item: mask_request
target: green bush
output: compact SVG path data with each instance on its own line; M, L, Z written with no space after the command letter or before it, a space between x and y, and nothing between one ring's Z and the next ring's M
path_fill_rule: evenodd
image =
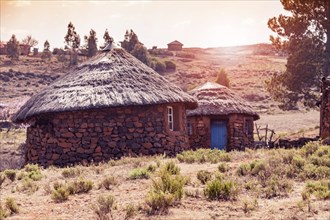
M199 170L201 171L198 171L197 175L197 179L201 181L202 184L204 184L212 179L212 173L208 172L210 171L203 170Z
M25 177L21 185L17 187L17 190L23 192L28 192L29 194L33 194L35 192L39 189L39 186L33 181L29 178L27 177Z
M248 174L249 174L249 173L251 169L249 164L240 164L240 165L237 170L237 174L240 176L244 176Z
M1 202L0 205L0 220L2 220L8 217L8 213L7 213L5 208L3 208Z
M16 170L8 169L4 171L4 173L8 179L11 179L9 180L14 181L16 178Z
M229 166L225 163L220 163L218 167L218 170L223 173L227 172L229 170Z
M39 168L38 164L27 164L24 168L26 172L30 172L35 171L35 172L40 170L40 166Z
M42 175L40 170L36 170L38 171L30 171L27 175L29 178L35 181L38 181L42 179L43 175Z
M5 205L7 209L10 209L8 210L12 213L10 214L18 213L19 211L19 209L16 202L14 198L8 197L7 197L5 201Z
M129 174L129 179L149 179L150 175L147 169L145 168L136 168L132 170Z
M300 170L302 170L303 169L306 162L305 159L298 155L296 155L291 159L293 160L291 162L293 166Z
M208 182L204 190L204 194L208 199L215 200L229 200L236 199L238 192L237 184L232 181L222 181L218 179L215 179L215 180Z
M63 186L56 188L52 193L52 197L51 197L55 202L60 203L58 202L63 202L67 200L68 200L70 192L69 194L69 192L67 188Z
M155 179L152 180L153 184L153 191L158 192L162 192L166 193L167 192L173 195L175 200L179 200L182 198L183 194L183 186L185 185L186 181L186 180L183 176L179 175L172 175L168 172L166 172L162 171L159 178Z
M319 181L311 182L307 182L304 188L302 195L306 194L309 195L313 194L317 197L315 198L326 200L330 199L330 181L328 180L324 181ZM304 200L304 195L303 198Z
M265 187L263 190L264 197L269 199L275 197L279 197L288 196L288 193L293 190L292 189L293 185L292 182L287 179L283 178L279 179L278 177L274 176L273 176L266 182Z
M208 162L213 163L217 163L221 161L228 162L231 160L229 153L226 152L221 150L216 149L210 150L212 149L202 149L202 148L195 151L188 150L190 151L184 151L179 154L177 154L177 158L180 162L191 163L197 163L195 162L202 163Z
M156 191L158 192L152 191L150 191L147 196L146 200L146 204L150 207L151 211L149 212L154 213L164 213L168 212L169 207L173 204L174 200L174 198L172 194L168 192Z
M137 208L132 204L128 204L125 208L125 212L126 212L124 220L125 219L129 219L133 217L136 213L137 212Z
M78 180L76 180L70 183L67 188L69 192L69 194L73 194L86 193L90 191L93 187L93 182L90 180L86 180L81 178Z
M165 163L164 168L164 170L168 172L173 175L176 175L180 173L180 168L172 161Z

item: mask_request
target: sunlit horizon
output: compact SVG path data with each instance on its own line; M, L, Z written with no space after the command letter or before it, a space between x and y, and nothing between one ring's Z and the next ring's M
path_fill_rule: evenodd
M103 45L103 34L107 28L116 42L123 41L126 29L133 29L143 44L149 48L156 46L160 48L165 48L169 42L177 40L183 43L185 47L199 47L203 48L235 46L262 43L270 43L269 36L272 32L267 28L267 20L284 12L280 1L158 1L9 1L1 0L1 41L8 41L13 33L20 41L29 34L40 42L36 47L42 49L46 39L50 42L51 48L57 47L64 48L64 39L68 23L72 22L81 38L82 46L84 42L83 37L89 34L90 29L95 29L98 39L98 46Z

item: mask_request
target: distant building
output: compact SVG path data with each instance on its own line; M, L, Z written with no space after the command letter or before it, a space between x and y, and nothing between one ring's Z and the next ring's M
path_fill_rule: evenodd
M323 78L322 83L321 91L322 93L321 100L320 119L320 136L322 139L329 138L330 138L330 76L326 77L328 78Z
M180 42L176 40L172 42L166 45L168 45L168 50L175 51L181 51L183 46L184 45Z

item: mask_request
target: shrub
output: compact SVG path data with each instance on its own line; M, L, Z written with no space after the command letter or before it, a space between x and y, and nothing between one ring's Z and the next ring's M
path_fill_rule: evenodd
M314 194L318 199L322 199L327 200L325 199L330 199L330 181L328 180L326 181L321 181L311 182L307 182L302 193L303 199L310 196L308 195ZM307 195L308 196L303 196L303 194Z
M91 180L87 180L80 178L78 181L76 180L70 184L69 184L67 188L70 194L74 194L85 193L89 192L93 187L93 182Z
M266 170L266 165L264 161L260 161L256 160L251 163L250 164L251 175L258 175L262 173L260 172L265 172Z
M197 175L197 179L201 181L202 184L204 184L209 181L210 181L212 177L212 173L208 172L210 171L203 170L199 170L201 171L198 171Z
M149 179L150 175L147 169L145 168L136 168L132 170L129 174L129 179Z
M320 145L320 143L318 142L309 142L303 146L300 151L301 155L305 156L303 157L308 157L316 152Z
M177 154L177 159L181 162L189 163L193 163L197 162L202 163L209 162L214 163L218 163L219 161L223 161L227 162L231 160L230 157L229 153L226 152L221 150L216 149L210 150L212 149L199 149L195 151L184 151L179 154Z
M42 175L40 170L36 170L38 171L30 171L27 175L29 178L35 181L38 181L42 179L43 175Z
M254 210L258 207L258 202L256 198L254 198L253 201L243 200L243 211L246 213L248 213Z
M162 192L166 193L167 192L173 195L175 200L179 200L182 198L183 194L183 187L186 182L186 180L183 176L179 175L174 175L176 176L170 175L170 173L164 171L160 173L160 177L157 179L155 179L151 182L153 182L153 191L158 192Z
M157 71L159 73L164 73L166 69L165 63L161 61L157 60L155 62L155 71Z
M152 173L156 171L157 167L155 165L151 164L147 167L147 171ZM158 165L158 167L159 167L159 166Z
M107 177L106 177L102 180L101 185L102 186L106 189L109 190L112 188L110 187L117 184L117 183L114 177L113 176L109 176Z
M176 64L172 61L165 61L166 71L175 71L176 69Z
M4 171L4 173L8 179L11 179L9 180L14 181L16 177L16 170L8 169Z
M265 187L263 190L264 196L269 199L274 197L278 197L287 196L290 191L292 190L293 184L289 180L284 178L280 179L278 179L278 177L273 176L266 182Z
M150 207L151 211L151 213L157 213L155 212L162 213L167 212L169 208L172 204L174 202L174 198L172 194L168 192L157 191L159 192L150 191L146 199L146 204Z
M238 194L238 189L236 183L235 183L232 181L222 181L218 179L215 179L215 180L208 182L204 190L204 194L208 199L215 200L227 200L236 199L236 198Z
M165 171L166 171L173 175L176 175L180 173L180 168L172 161L168 162L167 162L164 167Z
M237 171L237 174L240 176L244 176L248 174L249 174L250 170L251 169L249 164L242 164L238 167Z
M55 202L60 203L58 202L63 202L67 200L68 200L69 194L70 194L67 188L63 186L56 188L52 193L52 197L51 197Z
M41 170L40 169L40 166L39 168L38 164L27 164L24 168L26 172L37 171Z
M230 79L229 81L228 76L225 70L226 69L221 68L219 72L217 74L217 78L215 82L221 85L225 86L229 88L230 84Z
M128 204L125 208L125 213L126 211L125 218L125 219L129 219L133 217L136 213L137 209L136 208L133 204Z
M76 168L70 167L72 168L64 168L62 172L62 176L66 178L72 178L80 175L81 174L81 170Z
M18 191L27 192L30 194L32 194L38 190L39 188L39 186L34 182L30 180L32 179L30 179L26 177L25 177L23 182L20 187L19 185L17 188Z
M6 208L10 210L11 214L18 213L19 211L19 209L14 198L8 197L7 197L5 201L5 204Z
M293 166L300 170L302 170L303 169L306 162L305 159L298 155L296 155L291 159L293 160L291 162Z
M0 220L2 220L6 218L7 216L8 218L8 213L6 211L2 206L0 203Z
M109 196L99 196L97 200L97 204L94 206L93 207L95 213L100 220L108 220L110 214L110 219L114 219L112 216L112 211L115 207L115 200L113 196L111 195L107 195Z
M218 167L218 170L223 173L227 172L229 170L229 166L225 163L220 163Z

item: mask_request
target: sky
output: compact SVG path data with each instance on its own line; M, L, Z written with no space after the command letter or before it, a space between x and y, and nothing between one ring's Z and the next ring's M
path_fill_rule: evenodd
M8 41L13 33L20 40L29 35L38 40L39 44L35 47L43 48L43 44L47 39L52 47L64 47L64 37L67 31L67 26L71 20L83 42L83 36L88 35L91 28L95 30L97 34L99 46L104 44L103 35L106 29L116 42L123 41L126 29L132 29L137 34L140 41L148 48L155 46L162 48L166 47L167 43L177 40L184 44L184 47L200 47L204 48L253 44L258 43L270 43L269 37L272 33L267 26L268 19L285 12L279 0L258 0L252 1L248 0L234 1L226 0L200 1L196 0L192 1L183 0L179 1L170 0L164 1L155 0L151 1L63 1L39 0L30 1L1 0L1 15L0 26L1 30L0 41Z

